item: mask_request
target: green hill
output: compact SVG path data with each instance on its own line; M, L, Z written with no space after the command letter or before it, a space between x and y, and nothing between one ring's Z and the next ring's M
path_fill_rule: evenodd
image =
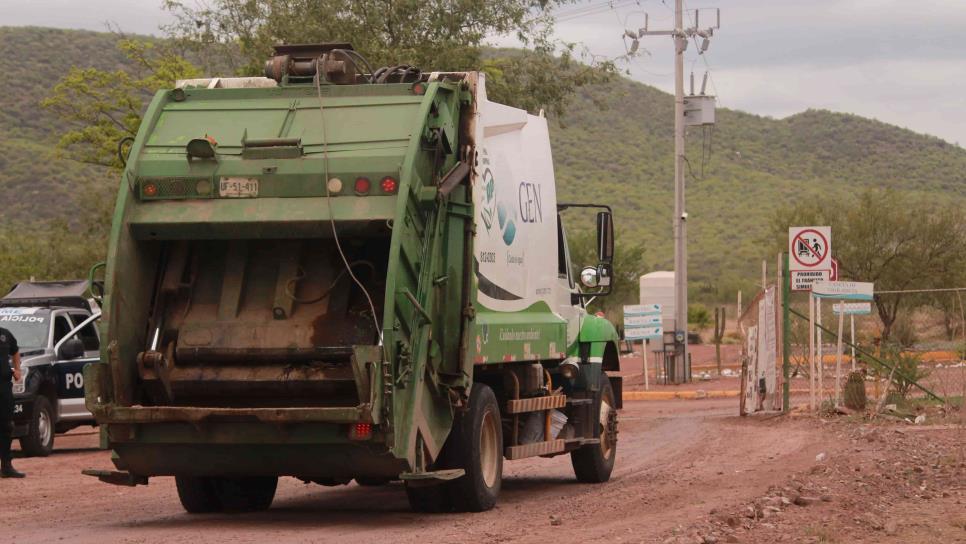
M939 139L853 115L811 110L779 120L721 108L714 130L692 129L688 139L690 171L688 182L690 269L697 297L729 296L739 285L749 288L759 273L761 258L773 262L772 249L762 246L769 219L778 207L802 199L839 200L864 187L890 187L940 201L959 200L966 204L966 150ZM562 125L556 124L551 132L561 200L602 202L614 206L620 238L645 241L649 267L667 269L672 261L671 221L673 201L672 122L673 98L651 87L621 79L609 85L579 91ZM115 184L104 171L65 160L54 148L61 122L37 104L69 66L121 69L125 62L114 46L114 34L54 29L0 27L0 69L7 85L0 98L0 198L6 205L0 224L74 218L91 181Z

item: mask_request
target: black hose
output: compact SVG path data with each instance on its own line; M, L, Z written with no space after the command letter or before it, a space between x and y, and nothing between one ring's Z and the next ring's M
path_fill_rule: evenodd
M304 270L300 266L298 273L295 277L288 280L285 287L285 294L293 301L300 304L313 304L319 302L325 298L331 293L342 278L346 274L347 270L343 269L336 277L325 291L315 298L309 299L301 299L297 297L292 289L292 284L302 280L305 276ZM363 265L369 268L374 276L376 272L375 265L369 261L363 260L359 260L349 264L350 269L358 265Z
M373 70L367 59L357 52L349 49L333 49L328 54L339 53L345 56L353 65L355 71L366 78L369 83L373 83ZM368 72L363 71L357 60L362 62L364 68L368 70Z
M129 141L133 143L135 139L130 136L126 136L119 141L117 147L117 155L124 168L127 164L127 159L123 152L123 147L125 143Z

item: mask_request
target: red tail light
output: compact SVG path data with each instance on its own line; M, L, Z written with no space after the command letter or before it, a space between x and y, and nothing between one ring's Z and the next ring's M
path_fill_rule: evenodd
M371 183L369 179L365 177L360 177L355 180L354 189L357 194L368 194L371 187Z
M398 187L398 183L397 180L389 176L385 176L381 181L381 187L384 193L395 193Z
M157 196L158 192L158 188L156 184L151 182L147 183L142 186L142 194L147 197L153 197Z
M350 440L367 440L371 438L372 434L372 423L357 423L350 426L349 435Z

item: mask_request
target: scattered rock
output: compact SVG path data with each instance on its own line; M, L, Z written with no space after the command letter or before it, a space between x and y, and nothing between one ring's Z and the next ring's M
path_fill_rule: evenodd
M815 458L816 462L824 462L828 457L827 453L823 452L817 454Z
M562 522L559 517L558 517L554 515L549 516L550 520L550 524L553 526L559 526L563 523Z
M926 416L924 414L920 414L915 418L914 423L918 425L924 424L926 420Z
M872 512L867 512L859 517L858 520L868 525L875 530L882 530L884 527L883 522L876 516Z
M702 539L702 543L705 544L717 544L718 540L715 536L711 535L704 535Z
M802 506L806 506L818 503L821 500L817 497L811 496L798 496L793 501L795 505Z
M828 494L823 494L822 496L821 494L820 500L823 502L831 502L832 500L832 496Z
M892 536L898 533L898 523L894 520L890 519L885 522L883 528L884 532L888 535Z

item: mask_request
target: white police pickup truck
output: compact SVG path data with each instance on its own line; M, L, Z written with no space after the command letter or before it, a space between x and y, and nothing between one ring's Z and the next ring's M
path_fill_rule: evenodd
M87 297L88 281L80 281L21 282L0 300L0 326L10 331L16 339L20 350L23 370L21 380L14 382L14 437L18 437L24 454L30 456L48 456L53 450L55 433L66 432L78 426L95 424L94 418L84 405L83 366L99 362L100 338L95 322L100 316L100 310L95 302Z

